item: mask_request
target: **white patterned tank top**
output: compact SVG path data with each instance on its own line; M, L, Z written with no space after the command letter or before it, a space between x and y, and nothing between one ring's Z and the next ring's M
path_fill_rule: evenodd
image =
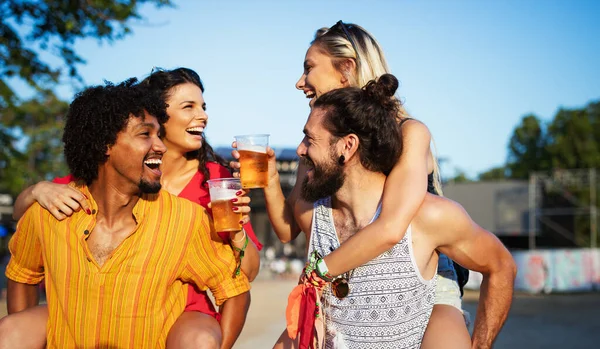
M323 311L326 322L325 349L366 349L373 348L380 349L419 348L435 301L435 290L437 275L428 281L421 276L415 260L412 248L411 227L409 226L404 238L391 249L349 273L350 293L345 299L338 299L332 293L330 287L325 287L322 298ZM340 244L334 225L330 197L315 202L312 226L308 252L309 257L315 249L323 256L338 248ZM380 215L379 206L372 222Z

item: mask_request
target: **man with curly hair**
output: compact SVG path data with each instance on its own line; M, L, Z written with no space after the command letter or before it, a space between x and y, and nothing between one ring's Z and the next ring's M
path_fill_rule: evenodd
M164 103L153 92L130 79L120 84L91 87L78 94L70 107L64 132L65 157L71 172L80 181L71 183L89 199L92 208L86 212L81 210L60 222L36 202L20 220L10 244L11 258L6 273L9 280L8 305L9 316L0 321L6 321L38 303L38 284L45 280L48 305L47 341L49 347L100 347L119 348L164 347L169 330L185 307L188 287L185 283L192 283L202 290L210 289L218 305L238 310L243 323L249 304L249 283L243 273L235 276L236 260L230 247L220 242L204 209L188 200L178 198L161 189L159 168L166 149L160 138L160 128L167 118ZM0 348L6 342L10 336L0 335Z

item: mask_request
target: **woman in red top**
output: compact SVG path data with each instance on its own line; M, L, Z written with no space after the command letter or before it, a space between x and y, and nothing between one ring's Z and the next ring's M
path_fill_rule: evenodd
M206 104L203 98L204 87L199 77L192 69L180 68L168 71L155 71L141 83L151 86L161 93L162 97L168 105L167 112L169 119L164 125L162 132L162 139L168 150L163 157L161 184L163 188L173 194L200 204L210 212L208 205L210 201L206 180L214 178L232 177L230 171L224 166L225 160L220 157L205 140L204 131L207 124ZM186 309L169 332L167 340L167 348L190 348L211 343L216 347L227 348L231 347L239 335L245 319L237 314L219 314L206 293L197 290L190 284ZM71 176L55 179L54 183L40 182L26 189L16 200L13 217L17 220L33 202L37 201L58 219L63 219L77 210L82 209L89 213L89 204L84 196L77 190L65 184L73 180ZM244 256L241 260L241 269L251 282L258 273L260 261L258 252L262 247L249 223L244 225L244 230L236 236L231 236L227 233L219 233L224 242L242 250L246 245ZM48 315L45 307L38 307L32 315L37 321ZM28 339L36 338L37 331L31 328L33 318L28 329ZM46 333L39 343L42 348Z

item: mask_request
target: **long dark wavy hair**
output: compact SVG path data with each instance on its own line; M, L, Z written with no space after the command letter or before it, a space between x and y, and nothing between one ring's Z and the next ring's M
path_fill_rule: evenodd
M141 83L148 86L153 90L157 91L160 95L165 104L170 97L175 87L187 83L191 83L197 86L204 92L205 90L202 82L198 74L194 70L187 68L182 67L171 70L153 69L152 73ZM186 153L186 159L197 159L199 162L198 170L202 172L204 176L202 186L207 186L206 182L209 178L209 172L206 166L207 162L215 162L228 168L227 161L222 157L216 153L207 141L203 133L203 143L200 149ZM162 133L163 137L167 134L163 126Z

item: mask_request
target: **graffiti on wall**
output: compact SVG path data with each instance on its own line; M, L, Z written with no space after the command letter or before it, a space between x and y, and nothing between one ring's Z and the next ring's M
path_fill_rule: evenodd
M515 290L536 293L567 292L582 292L596 290L600 291L600 249L562 249L556 250L517 251L513 253L518 270L515 282ZM471 271L469 281L465 287L471 289L478 289L482 279L482 275L476 272Z

